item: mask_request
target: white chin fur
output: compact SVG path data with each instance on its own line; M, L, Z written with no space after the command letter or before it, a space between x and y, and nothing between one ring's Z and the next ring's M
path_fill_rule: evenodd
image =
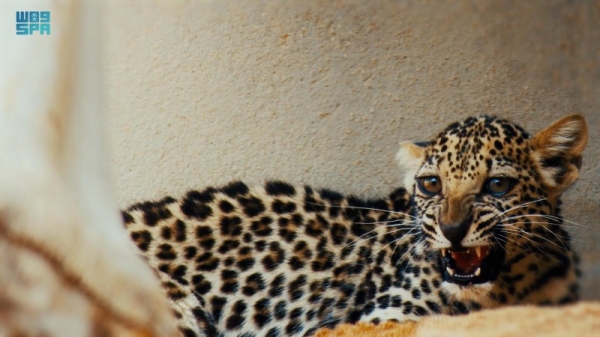
M451 299L462 301L473 301L481 304L484 308L489 301L489 295L491 292L493 285L489 282L479 284L475 284L467 286L459 285L445 281L444 281L441 286L444 292L449 295Z

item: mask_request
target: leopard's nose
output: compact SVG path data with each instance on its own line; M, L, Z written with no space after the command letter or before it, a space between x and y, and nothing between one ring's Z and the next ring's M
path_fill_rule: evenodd
M465 237L470 226L470 223L467 221L459 223L454 223L446 224L440 223L440 227L443 234L452 244L453 247L461 247L461 242Z

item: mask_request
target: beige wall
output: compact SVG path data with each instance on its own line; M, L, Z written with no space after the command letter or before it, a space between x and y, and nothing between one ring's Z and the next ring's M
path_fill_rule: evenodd
M477 114L494 114L514 120L533 133L566 113L581 112L587 117L591 133L580 182L569 191L564 207L566 218L587 226L573 230L583 258L585 298L600 298L600 234L596 221L600 216L600 2L551 0L525 1L365 1L359 0L337 1L175 1L112 1L108 7L106 34L106 60L110 142L114 175L121 206L143 198L155 198L238 179L257 184L267 178L285 179L300 184L311 184L366 196L382 196L400 182L394 158L400 140L426 140L450 122Z

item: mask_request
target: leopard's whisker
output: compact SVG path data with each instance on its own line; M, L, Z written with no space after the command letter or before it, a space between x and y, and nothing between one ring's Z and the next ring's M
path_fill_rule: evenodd
M507 217L504 219L500 220L500 222L508 221L510 220L522 218L533 217L538 217L545 218L551 220L563 222L566 222L574 226L571 227L580 227L584 229L588 229L588 226L571 221L565 219L561 217L551 216L553 215L539 214L524 214L522 215L518 215ZM560 223L561 227L562 227L566 226L564 224Z
M503 227L509 227L517 230L521 232L522 234L531 236L539 238L557 247L566 250L564 251L568 251L568 249L564 244L562 240L557 236L556 237L562 245L559 245L548 239L538 234L532 233L533 232L528 232L518 227L514 226L514 224L502 224Z
M397 263L399 263L405 259L406 255L407 254L411 255L415 253L410 251L416 248L413 248L419 244L421 244L425 241L424 240L423 238L420 238L415 244L411 246L398 258ZM400 245L396 245L392 253L392 256L395 252L395 249Z
M507 238L503 240L508 244L511 243L511 244L515 244L528 252L533 255L536 256L536 252L542 252L543 250L539 243L537 243L530 238L515 230L515 231L512 232L512 236L513 235L524 240L526 242L522 243L521 243L515 240L511 240L507 236ZM537 261L537 256L536 259Z
M406 250L408 251L399 258L398 262L403 260L406 253L408 253L411 255L409 256L414 256L417 254L416 249L419 245L423 244L424 240L423 239L419 239L417 242L408 249ZM405 274L410 264L406 264L408 265L404 268L404 272Z
M359 242L367 241L377 237L381 235L381 233L377 233L367 238L362 237L371 233L379 230L383 230L384 228L393 227L407 227L405 228L400 228L395 231L404 230L409 230L409 234L413 229L420 227L417 225L412 225L409 221L408 223L396 224L398 225L391 226L387 225L383 227L376 227L373 229L355 238L355 239L348 243L344 247L344 248ZM385 232L385 234L389 233L390 232Z
M383 235L392 233L400 231L409 231L400 238L404 237L414 230L419 228L418 226L408 227L400 226L396 226L396 229L392 226L388 227L389 228L394 228L394 230L374 234L368 238L364 238L362 237L376 230L380 229L380 228L370 231L356 238L355 240L363 240L363 241L372 239Z
M507 213L516 209L522 208L529 205L533 203L537 203L538 202L548 200L545 198L542 198L538 199L520 204L510 208L506 210L499 213L498 214L497 216L501 216Z
M508 243L509 242L505 239L502 239L498 237L495 235L491 235L491 238L495 240L497 242L497 246L501 247L507 254L508 252L506 248L505 248L503 244L500 244L503 242L506 246Z
M342 208L342 209L346 208L351 209L366 210L376 212L380 212L387 213L395 215L399 215L406 216L414 219L418 218L410 214L403 212L381 209L366 207L359 206L343 205L335 205L322 203L306 202L313 205L315 205L325 207Z
M381 224L386 226L390 226L390 224L396 225L400 224L401 225L410 223L403 219L395 219L393 220L378 221L366 222L354 222L357 224L372 225L377 224Z
M547 222L533 221L526 221L528 222L524 222L524 223L532 225L539 225L539 228L545 231L555 234L547 225L549 224ZM561 226L563 225L559 226L562 228L566 228L570 230L580 230L583 228L572 226ZM513 224L515 223L498 223L498 225L506 225Z
M513 235L518 236L516 237L521 237L527 241L529 241L537 247L539 245L538 244L530 239L531 238L526 237L521 233L520 228L507 226L502 226L501 222L500 221L496 223L504 232L513 233ZM505 237L502 241L507 245L511 243L511 242L518 245L518 246L523 247L521 244L515 241L509 241L509 237ZM497 235L492 232L492 237L497 240L500 239ZM507 252L505 248L504 250ZM495 214L494 219L496 216Z
M513 240L511 241L510 242L508 238L501 238L495 235L492 236L497 242L500 241L504 242L507 246L509 243L515 244L520 247L529 252L534 257L537 262L538 260L537 256L532 248L528 243L535 245L537 251L540 251L540 248L538 244L529 238L522 236L519 232L515 230L513 234L514 235L518 237L521 237L526 240L526 244L522 244L517 241ZM503 247L503 248L507 254L508 253L507 249Z
M384 249L394 243L400 240L404 237L409 235L413 230L418 229L418 227L413 227L415 228L410 229L410 231L403 235L403 237L393 240L387 244L382 247L370 256L371 257L372 257L376 254L377 254ZM397 230L390 231L385 234L392 233L399 231L399 229L395 229Z

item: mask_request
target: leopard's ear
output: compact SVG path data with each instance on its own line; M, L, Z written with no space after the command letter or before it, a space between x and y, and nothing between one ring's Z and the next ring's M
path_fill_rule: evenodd
M423 163L425 158L425 147L430 143L415 143L406 141L400 143L400 149L396 157L399 163L400 168L404 177L403 176L404 187L410 192L415 183L415 176Z
M575 114L564 117L538 133L529 141L532 148L532 156L537 166L544 184L556 195L560 194L567 188L575 182L579 175L582 159L581 155L587 143L588 135L587 125L584 118L580 115Z

